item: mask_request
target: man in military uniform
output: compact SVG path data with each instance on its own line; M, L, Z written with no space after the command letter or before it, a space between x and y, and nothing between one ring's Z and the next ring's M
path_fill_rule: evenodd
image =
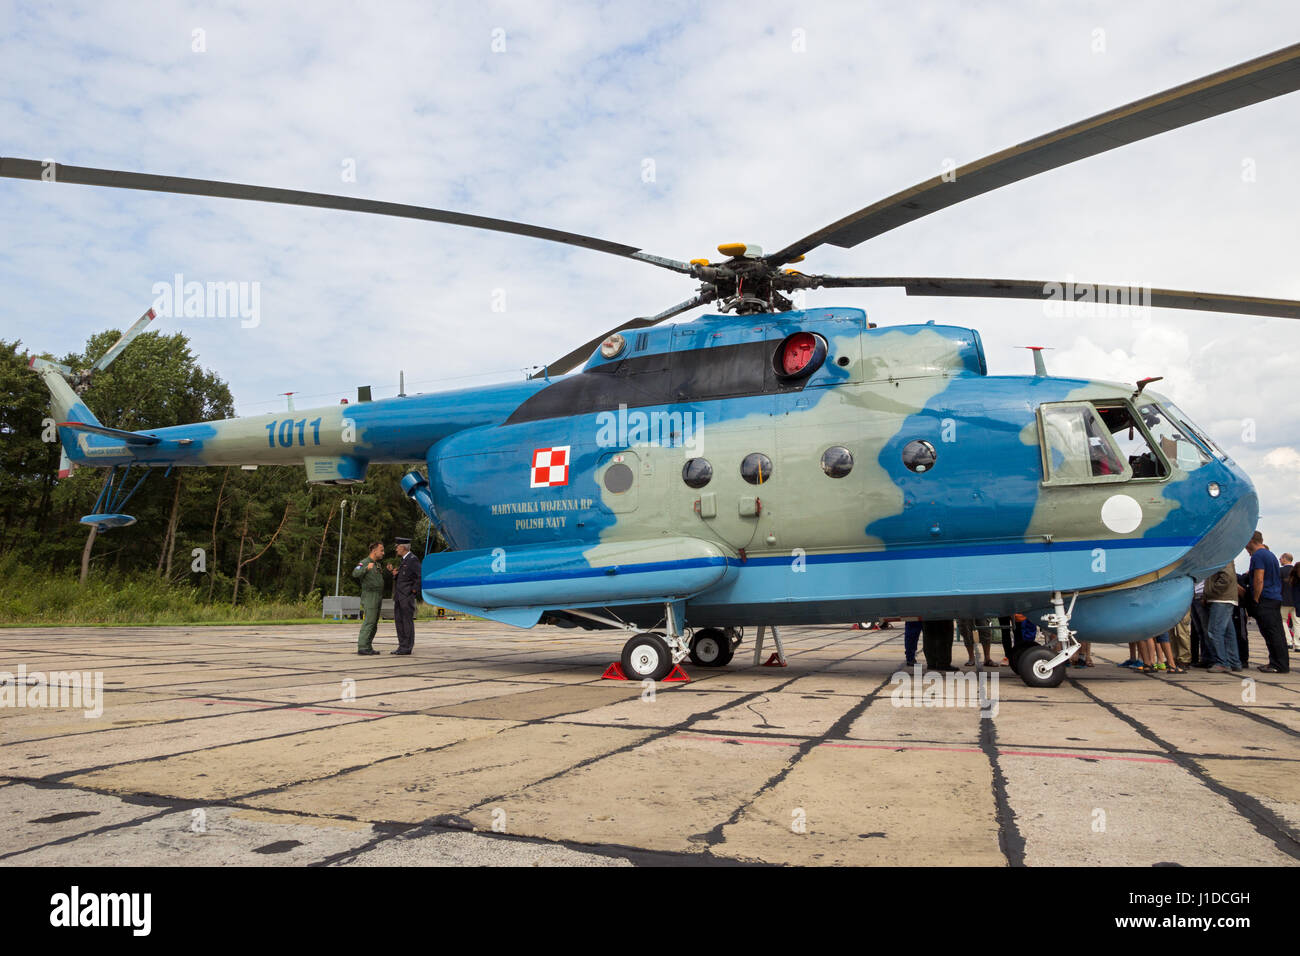
M357 565L352 572L354 579L361 581L363 618L358 638L358 655L376 655L380 652L373 649L372 644L379 620L384 586L384 579L381 561L384 555L384 546L382 542L377 542L371 545L368 556Z
M414 629L413 620L421 589L421 563L410 550L410 538L396 538L396 550L399 562L395 569L390 567L394 580L393 590L394 616L399 648L389 653L400 656L411 655L414 643Z

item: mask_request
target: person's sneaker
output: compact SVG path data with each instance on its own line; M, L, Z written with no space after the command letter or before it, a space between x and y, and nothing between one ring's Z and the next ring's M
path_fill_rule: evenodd
M1129 668L1140 668L1142 665L1141 660L1131 658L1130 659L1120 663L1117 666Z
M1231 669L1219 664L1212 664L1207 670L1208 673L1231 673Z
M1160 662L1156 664L1154 669L1158 672L1163 672L1167 671L1167 666L1165 662Z

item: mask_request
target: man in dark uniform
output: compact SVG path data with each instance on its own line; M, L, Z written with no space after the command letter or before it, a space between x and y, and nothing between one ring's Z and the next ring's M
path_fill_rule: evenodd
M396 550L399 562L395 569L389 566L394 578L393 594L394 617L399 647L390 654L403 656L412 654L414 640L414 629L413 620L417 603L420 599L421 585L421 563L410 550L410 538L396 538Z
M371 545L368 556L354 568L353 577L361 583L362 622L358 637L358 655L376 655L380 652L373 649L372 645L380 615L384 583L383 572L381 562L384 555L384 546L381 541Z

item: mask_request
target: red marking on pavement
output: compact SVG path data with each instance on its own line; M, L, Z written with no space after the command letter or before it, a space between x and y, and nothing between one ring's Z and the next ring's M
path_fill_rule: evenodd
M1080 754L1028 751L1013 751L996 749L998 756L1031 756L1093 760L1105 760L1170 764L1175 762L1167 758L1151 757L1132 757L1112 755ZM850 743L825 742L815 745L818 747L899 751L933 751L959 753L984 753L980 748L967 748L905 745L875 745ZM777 741L752 738L716 737L693 735L680 735L685 739L715 742L794 747L799 745L799 741Z
M199 702L216 703L265 709L275 709L297 711L314 714L331 715L354 715L378 717L393 716L389 713L369 712L351 709L340 709L336 710L295 706L285 706L273 703L230 700L217 698L202 698L193 697L181 699Z

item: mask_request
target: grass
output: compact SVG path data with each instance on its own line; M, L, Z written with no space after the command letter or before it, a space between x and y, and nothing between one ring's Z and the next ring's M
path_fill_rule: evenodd
M0 559L0 626L130 625L320 623L320 597L312 596L296 600L255 596L233 608L229 603L206 603L197 588L172 586L147 573L124 574L97 573L82 588L75 573L40 573L24 567L11 555Z

